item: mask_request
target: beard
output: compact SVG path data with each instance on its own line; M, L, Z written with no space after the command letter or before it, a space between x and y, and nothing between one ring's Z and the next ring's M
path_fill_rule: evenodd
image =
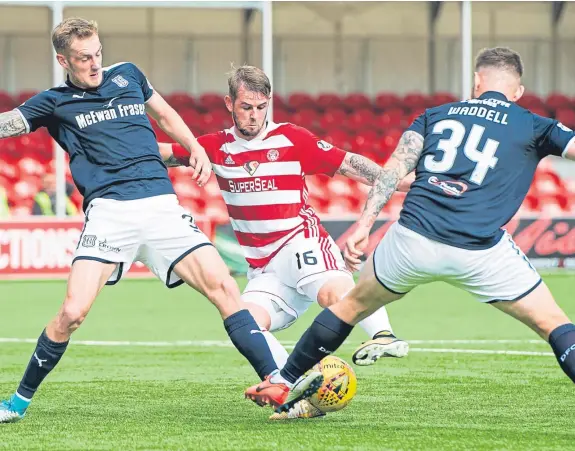
M261 131L263 127L263 125L256 129L251 130L246 128L242 128L239 123L239 121L235 113L236 112L232 112L232 116L235 127L237 128L242 135L249 137L254 137L258 135ZM258 124L253 124L256 125Z

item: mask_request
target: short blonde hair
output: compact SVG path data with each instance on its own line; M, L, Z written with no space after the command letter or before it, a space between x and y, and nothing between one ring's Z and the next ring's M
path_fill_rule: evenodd
M242 85L248 91L260 93L268 97L271 95L271 84L269 79L263 70L253 66L244 65L239 67L234 67L232 64L232 69L229 74L228 82L229 90L229 94L232 100L235 101L239 89Z
M75 17L71 18L67 18L54 28L52 35L52 40L53 46L57 53L61 53L69 49L74 38L83 39L93 36L94 34L98 35L98 26L96 22L92 20L87 20L82 18Z

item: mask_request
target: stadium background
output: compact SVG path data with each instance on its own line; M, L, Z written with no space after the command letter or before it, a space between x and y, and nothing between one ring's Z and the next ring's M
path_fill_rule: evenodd
M443 282L421 287L387 308L395 332L410 343L410 355L404 359L389 359L367 368L356 368L359 392L349 407L324 419L284 424L266 422L269 413L242 399L243 388L254 383L253 371L230 343L216 311L202 296L187 288L169 290L155 279L129 280L104 288L83 326L76 332L65 356L40 389L23 423L0 428L0 450L212 449L216 451L254 449L423 450L470 449L573 450L575 433L564 420L575 408L572 384L561 371L547 344L524 326ZM186 7L173 3L115 2L116 8L101 2L81 7L64 3L63 16L81 15L99 21L106 65L129 59L140 66L154 84L184 116L196 134L231 125L222 103L230 61L273 67L276 120L289 120L315 130L320 136L383 162L412 116L429 104L466 95L471 67L462 63L464 53L471 58L482 46L508 45L523 53L529 106L575 127L575 61L575 5L565 2L473 2L470 16L462 15L459 2L389 2L273 3L272 40L263 45L261 4L254 2L188 2ZM0 220L0 399L14 391L40 330L59 308L66 291L65 280L83 218L29 217L31 203L45 172L55 172L53 145L42 131L31 135L0 142L0 184L10 204L10 217ZM574 166L557 159L546 159L521 212L509 226L519 244L540 266L572 266L575 255ZM49 40L53 11L42 3L0 2L0 109L11 109L33 92L54 86L53 56ZM233 269L241 272L243 261L226 226L226 213L213 180L205 192L190 185L186 170L170 170L181 200L200 218L200 226L214 238ZM365 196L365 189L341 179L310 178L311 202L341 243ZM574 273L564 270L543 277L570 318L575 318ZM320 310L314 306L291 327L276 335L290 349ZM403 198L396 196L384 213L372 237L373 246L399 209ZM337 354L347 360L366 334L356 329ZM271 42L274 58L262 57ZM58 280L1 280L13 278L45 278ZM141 267L132 275L148 276ZM241 5L257 7L249 13ZM471 51L464 52L471 36ZM237 276L241 288L246 277Z
M518 50L524 59L527 93L520 103L538 113L558 117L566 126L575 127L575 61L575 6L567 2L473 2L467 26L460 2L274 2L272 9L273 60L264 62L262 39L263 28L261 2L169 2L160 7L158 2L106 3L61 2L63 17L78 16L93 18L100 24L105 66L120 61L133 61L145 72L155 88L167 98L197 135L232 125L222 100L226 87L226 75L231 63L273 67L274 121L291 121L314 131L318 136L346 149L366 155L383 164L406 126L426 107L463 97L468 93L471 69L464 59L465 37L471 37L470 57L484 46L506 45ZM44 129L30 135L0 141L0 205L0 235L0 274L1 278L66 274L81 226L81 215L75 220L30 216L36 193L42 189L43 175L57 171L54 146ZM575 266L575 180L572 165L550 157L542 163L528 197L511 228L523 250L541 266ZM13 108L35 92L54 86L53 55L49 38L54 10L40 3L0 2L0 112ZM227 222L227 214L214 177L203 192L190 183L187 169L169 169L182 204L191 210L220 247L232 269L241 272L246 268ZM328 229L341 241L362 205L367 189L343 178L308 177L311 203L327 221ZM380 226L397 216L404 196L397 194L386 207ZM70 199L79 208L82 199L77 191L69 189ZM170 140L158 129L159 140ZM72 181L68 168L64 165L67 181Z

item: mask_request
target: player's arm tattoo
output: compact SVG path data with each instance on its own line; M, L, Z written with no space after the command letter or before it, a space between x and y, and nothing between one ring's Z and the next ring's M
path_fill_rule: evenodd
M16 110L12 110L4 113L0 113L0 139L9 137L18 136L27 133L27 127L25 122L21 114Z
M337 173L364 184L372 186L376 181L382 170L380 166L371 160L361 155L359 155L348 152L345 157Z
M396 190L399 183L405 176L415 169L421 155L423 148L423 138L419 133L412 131L407 131L402 136L395 150L381 172L369 193L360 222L363 225L370 228L385 205Z

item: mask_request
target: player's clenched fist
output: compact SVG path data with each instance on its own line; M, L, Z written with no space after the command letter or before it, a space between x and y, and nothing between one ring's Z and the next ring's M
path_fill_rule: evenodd
M353 272L360 269L361 262L360 258L364 253L364 251L367 246L369 238L370 228L359 225L353 232L347 240L344 251L344 256L348 269Z
M194 168L194 171L192 176L192 180L195 180L199 186L204 186L208 181L211 175L211 169L212 171L211 163L202 145L196 141L191 145L190 166Z

